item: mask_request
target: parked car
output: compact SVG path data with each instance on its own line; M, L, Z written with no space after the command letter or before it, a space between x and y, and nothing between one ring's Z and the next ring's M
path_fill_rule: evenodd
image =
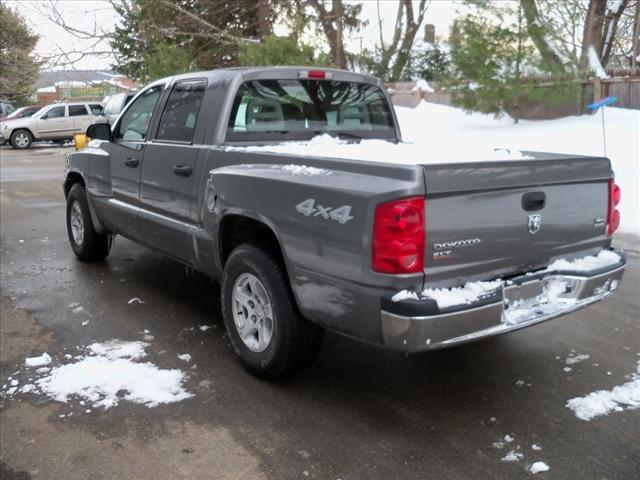
M136 92L127 92L111 95L105 103L104 114L110 124L113 124L126 105L130 102L131 99L135 96Z
M230 340L245 367L256 376L272 379L284 377L308 365L318 355L325 328L406 353L447 347L520 329L572 312L609 296L617 289L625 267L625 254L611 249L611 237L619 224L620 189L615 185L609 159L530 152L516 160L437 161L441 152L418 151L419 158L407 159L393 108L380 79L344 71L286 67L237 69L192 73L159 80L144 88L129 104L113 126L93 125L88 128L89 146L66 157L64 191L67 201L67 228L71 249L81 261L98 261L107 257L116 233L161 252L222 282L220 304Z
M62 103L50 105L41 109L30 117L25 118L7 119L0 124L0 144L8 141L15 148L20 149L29 148L35 140L46 140L63 141L72 139L75 133L83 133L89 125L101 121L105 121L102 116L103 107L97 103Z
M7 116L12 113L15 109L11 103L5 100L0 100L0 119L1 119Z

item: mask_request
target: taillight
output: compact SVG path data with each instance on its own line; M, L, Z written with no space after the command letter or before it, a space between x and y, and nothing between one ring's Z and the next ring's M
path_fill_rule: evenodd
M621 191L619 186L611 178L608 185L609 187L608 214L607 219L607 235L611 236L618 229L620 222L620 212L615 208L619 203L621 199Z
M421 272L424 266L425 226L424 197L414 197L381 204L376 208L374 220L372 251L372 269L377 272L397 274Z

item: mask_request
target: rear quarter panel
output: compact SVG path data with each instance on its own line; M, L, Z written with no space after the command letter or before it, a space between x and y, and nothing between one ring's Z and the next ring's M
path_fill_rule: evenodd
M373 165L355 161L289 157L280 155L211 149L206 162L207 168L202 174L201 215L206 231L212 231L213 249L217 249L218 227L224 216L232 214L245 215L259 220L271 227L279 240L295 297L304 316L325 326L375 342L381 341L379 314L381 295L387 295L403 288L420 287L423 282L423 274L393 276L374 273L371 269L371 236L375 205L388 200L424 194L424 178L420 166ZM215 209L208 211L206 199L211 193L216 195ZM330 214L338 208L347 216Z

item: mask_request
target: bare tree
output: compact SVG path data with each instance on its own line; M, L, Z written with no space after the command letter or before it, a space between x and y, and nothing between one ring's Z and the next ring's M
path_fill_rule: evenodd
M331 10L327 10L324 0L308 0L308 4L316 11L318 17L325 36L328 42L331 56L338 68L346 69L347 67L344 45L343 34L343 5L342 0L332 0L331 5Z
M378 17L380 62L379 67L379 72L390 72L388 76L392 80L396 80L400 78L406 66L411 54L411 50L414 44L416 36L419 31L430 3L425 0L420 0L417 11L415 12L412 0L399 0L396 15L394 33L390 43L385 44L382 30L383 22L379 12L379 0L378 1Z

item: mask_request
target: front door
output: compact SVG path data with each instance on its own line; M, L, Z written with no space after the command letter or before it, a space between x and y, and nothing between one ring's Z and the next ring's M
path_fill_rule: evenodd
M109 201L107 216L110 224L122 235L133 239L140 239L138 223L140 204L139 196L140 178L147 141L147 135L154 110L163 90L165 85L155 85L140 94L137 98L127 109L116 126L113 133L113 140L109 145L111 175L112 197Z
M195 215L192 209L196 163L200 149L199 145L205 129L202 124L196 131L197 122L206 87L206 80L189 80L176 83L172 88L162 112L155 137L147 144L142 169L140 199L144 210L139 219L140 233L146 243L188 263L194 263L193 233L195 226Z
M36 120L36 124L39 138L49 139L54 138L64 138L70 136L69 119L67 114L65 105L59 105L51 108Z

